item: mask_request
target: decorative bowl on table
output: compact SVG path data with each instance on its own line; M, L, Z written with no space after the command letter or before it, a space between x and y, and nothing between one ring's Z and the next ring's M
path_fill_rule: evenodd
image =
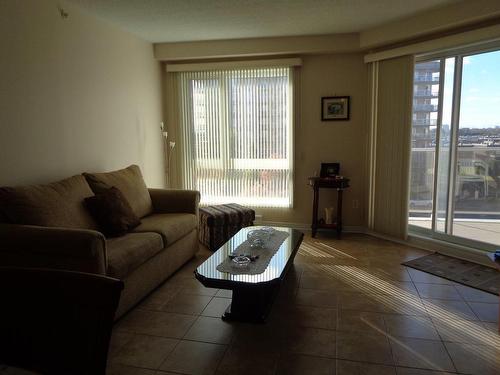
M249 243L251 248L263 248L269 240L271 235L270 231L266 229L256 229L258 230L253 230L247 233L247 239Z
M232 258L232 262L239 267L245 267L249 265L251 261L250 257L244 256L234 256L236 257Z

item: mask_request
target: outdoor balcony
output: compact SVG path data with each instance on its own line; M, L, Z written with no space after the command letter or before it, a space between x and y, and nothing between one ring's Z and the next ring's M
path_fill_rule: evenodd
M435 112L438 110L438 106L434 104L414 104L413 109L414 112Z
M414 97L425 98L438 98L438 93L431 90L416 90L414 93Z
M413 126L436 126L437 124L437 120L435 119L413 119L412 122Z

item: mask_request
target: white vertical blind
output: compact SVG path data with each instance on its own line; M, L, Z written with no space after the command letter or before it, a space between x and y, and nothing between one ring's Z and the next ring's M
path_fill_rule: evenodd
M411 137L411 123L414 61L413 56L404 56L396 58L373 63L371 67L371 110L373 114L371 118L371 136L370 197L369 228L376 232L402 239L406 238L407 232L409 181L409 168Z
M179 92L179 118L181 131L182 175L183 188L200 190L202 204L215 204L233 202L256 207L291 207L293 200L293 104L293 68L287 67L215 70L175 73Z

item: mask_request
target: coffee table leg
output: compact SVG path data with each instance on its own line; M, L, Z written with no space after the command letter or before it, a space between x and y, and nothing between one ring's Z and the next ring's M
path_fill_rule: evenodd
M239 321L259 323L264 323L269 313L276 295L279 290L279 284L274 285L262 286L257 287L239 288L233 290L231 305L227 308L225 313L223 314L222 319L226 321Z

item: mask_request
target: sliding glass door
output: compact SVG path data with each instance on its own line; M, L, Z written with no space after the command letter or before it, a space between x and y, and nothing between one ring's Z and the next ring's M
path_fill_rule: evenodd
M442 239L484 249L500 245L500 69L500 50L477 53L465 53L419 62L415 65L409 213L410 230Z

